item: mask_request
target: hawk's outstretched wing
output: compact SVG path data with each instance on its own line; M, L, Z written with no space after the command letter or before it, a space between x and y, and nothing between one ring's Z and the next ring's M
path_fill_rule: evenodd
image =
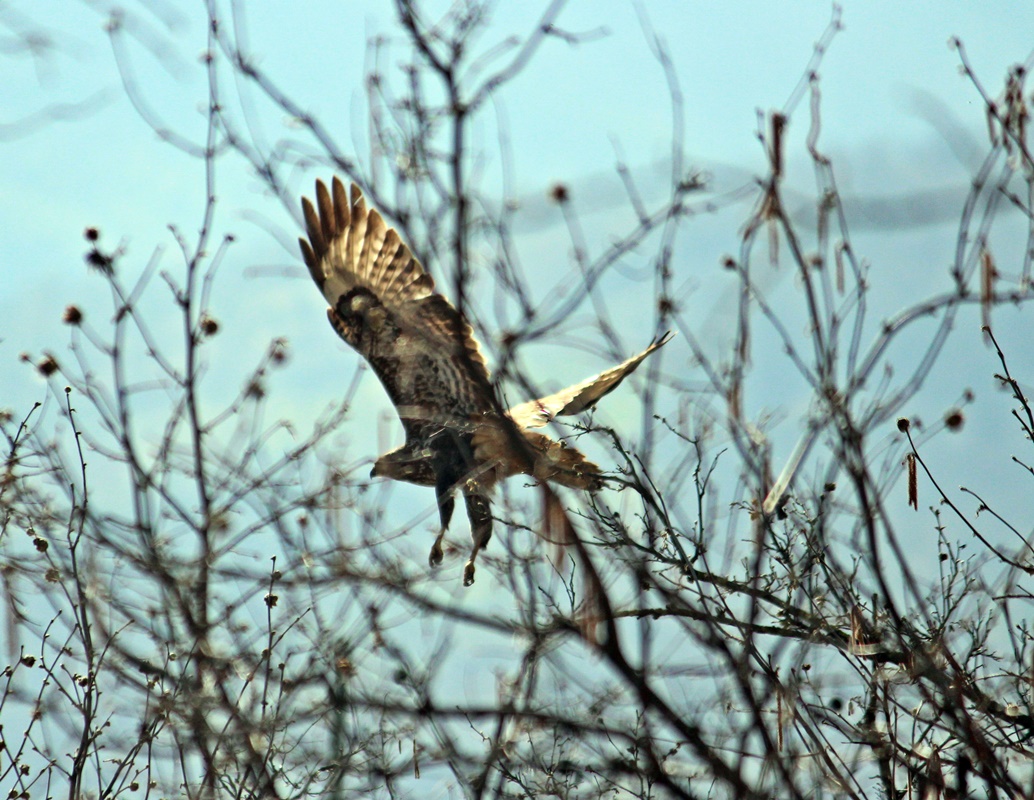
M552 395L515 406L508 410L508 414L520 428L532 428L544 426L556 416L577 414L593 406L604 396L616 388L651 353L668 342L674 334L668 332L652 343L643 351L612 368Z
M335 177L330 192L321 180L316 183L317 210L306 197L302 202L308 237L298 240L310 274L329 302L328 317L336 332L368 360L393 402L410 438L427 427L464 422L473 414L492 409L491 386L485 362L469 324L446 299L435 291L433 279L376 210L367 208L360 189L353 183L350 200L341 181Z

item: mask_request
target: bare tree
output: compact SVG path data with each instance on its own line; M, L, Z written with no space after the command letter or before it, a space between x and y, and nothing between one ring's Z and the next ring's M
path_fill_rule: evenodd
M0 786L9 796L134 797L472 796L477 797L1031 797L1030 521L985 497L982 474L961 491L947 489L935 450L944 433L962 428L970 395L948 408L939 424L922 427L912 412L931 372L950 352L949 333L962 315L981 315L990 355L984 369L1006 388L1021 442L1034 437L1034 411L995 334L994 309L1029 299L1034 165L1029 149L1026 68L1016 67L999 95L983 87L958 41L954 44L988 120L986 154L962 209L951 271L923 279L925 296L882 319L873 307L881 276L855 250L833 163L821 146L820 64L840 25L836 11L788 102L758 125L768 171L749 191L754 201L724 267L738 304L730 346L716 355L685 308L684 277L692 266L676 235L687 220L717 205L682 153L683 98L668 46L643 14L643 30L672 100L672 157L666 201L651 207L627 165L618 166L632 222L598 253L588 244L567 184L551 190L571 237L567 271L545 291L528 278L519 255L515 207L489 195L479 182L480 122L546 43L588 44L595 36L564 30L554 1L529 30L499 43L484 40L491 3L459 2L435 19L422 5L397 0L395 34L369 43L369 155L354 153L250 52L237 16L207 4L205 135L200 142L159 122L124 53L125 17L108 26L127 89L146 124L205 165L207 199L195 234L173 229L180 260L175 270L133 260L101 230L86 229L86 264L111 293L111 309L66 307L70 348L25 358L49 383L44 407L4 412L0 516L4 626L11 657L0 684ZM505 487L494 506L497 530L478 582L494 589L472 602L451 559L436 573L425 566L434 501L368 478L369 456L350 443L346 423L371 412L357 403L365 369L342 352L340 396L313 425L277 418L275 399L295 390L288 344L270 324L266 349L242 353L225 330L213 290L234 243L215 223L221 165L240 160L297 216L296 173L354 178L412 246L490 351L498 395L538 396L526 355L534 344L588 328L617 355L623 347L602 286L630 253L650 265L653 297L642 327L681 335L643 367L640 424L601 425L594 416L558 430L615 464L606 489L593 494L518 484ZM803 148L816 176L810 220L789 214L784 187L790 123L808 129ZM791 447L771 414L770 366L801 386L808 399ZM288 133L271 147L253 120L272 109L289 118ZM1002 464L1007 480L1030 481L1034 468L1022 453ZM793 275L793 287L774 298L763 276L776 269ZM1013 225L999 228L1005 207L1023 220L1021 248ZM215 362L237 370L229 380L213 372ZM919 532L937 547L912 548ZM999 264L998 250L1023 254Z

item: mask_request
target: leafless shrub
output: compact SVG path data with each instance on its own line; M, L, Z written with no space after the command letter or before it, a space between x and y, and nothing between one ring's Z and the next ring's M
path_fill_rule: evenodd
M677 275L689 268L675 235L692 213L713 208L681 152L682 97L666 44L643 17L648 43L669 86L675 123L668 200L651 210L626 166L618 167L634 221L601 253L586 244L570 187L558 181L549 192L570 232L569 292L545 297L529 284L516 253L512 207L490 202L476 183L471 125L552 37L571 43L593 38L562 30L555 1L528 33L493 47L480 42L485 5L461 2L434 21L416 4L399 0L395 7L407 57L400 72L381 67L382 39L370 43L370 157L352 155L251 57L237 30L209 4L207 135L201 144L160 124L133 78L116 19L110 29L127 90L146 123L206 165L206 202L196 236L173 230L181 260L174 271L136 263L89 227L86 261L111 292L111 309L65 307L68 353L25 356L51 389L45 407L0 416L5 445L0 485L0 576L9 664L0 678L0 786L12 796L252 797L353 796L911 797L1030 796L1031 524L983 499L980 487L949 491L926 453L942 430L959 431L969 396L952 406L938 429L922 431L910 409L966 308L978 307L1023 439L1034 437L1034 413L993 332L995 309L1029 299L1031 246L1014 272L995 258L995 223L1004 200L1030 221L1032 182L1023 69L1013 71L1000 97L984 89L955 45L987 112L991 141L962 210L951 275L929 279L929 296L875 321L869 301L879 282L853 246L833 163L821 150L819 66L840 24L836 13L791 99L758 127L768 166L726 272L739 297L734 340L716 357L683 307ZM312 429L269 417L271 399L293 390L288 346L271 326L265 351L217 360L236 345L211 290L234 241L214 238L219 160L240 156L292 211L298 201L285 176L316 165L354 177L402 231L491 350L500 393L534 392L522 355L530 344L571 331L587 308L602 342L621 350L600 281L633 251L653 264L654 302L644 328L680 331L681 356L662 351L647 368L639 436L587 420L569 431L617 462L612 489L589 496L512 488L495 505L500 525L478 585L492 585L490 597L455 592L459 572L427 572L420 514L402 508L408 495L368 481L365 456L341 445L341 425L354 415L361 370ZM785 377L802 385L809 399L796 446L784 447L764 408L771 391L756 355L777 341ZM816 174L813 223L789 215L783 188L790 121L809 126L804 147ZM290 115L296 137L268 149L232 108L260 102ZM775 268L795 275L791 305L771 300L758 276ZM474 284L479 270L499 297L498 338ZM916 557L910 541L929 525L938 544L936 564ZM224 96L225 74L237 77L240 96ZM1013 456L1025 479L1034 476L1029 457Z

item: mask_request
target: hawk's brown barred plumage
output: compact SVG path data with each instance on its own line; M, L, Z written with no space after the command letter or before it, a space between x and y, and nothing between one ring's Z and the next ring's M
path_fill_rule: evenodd
M615 388L648 355L671 338L666 335L620 365L555 394L502 411L496 401L486 364L469 324L434 287L434 281L376 210L367 208L361 192L353 183L350 199L341 181L335 177L330 191L321 180L316 183L317 208L305 197L302 202L308 237L299 240L309 272L329 303L328 317L336 332L369 362L395 406L406 433L404 445L377 458L371 474L435 487L442 526L429 556L432 566L442 561L441 542L453 513L455 490L463 491L474 544L464 575L465 585L473 582L475 556L491 537L492 519L487 494L495 482L520 472L575 488L596 489L601 485L600 470L575 449L529 429L546 425L554 416L578 414Z

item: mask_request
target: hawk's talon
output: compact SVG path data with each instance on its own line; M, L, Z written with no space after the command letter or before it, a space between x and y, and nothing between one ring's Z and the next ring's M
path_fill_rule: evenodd
M464 569L463 584L466 587L473 585L474 581L475 566L472 559L467 562Z
M444 555L443 550L442 543L445 531L441 531L437 536L431 548L429 555L429 565L433 568L438 566L442 563Z

